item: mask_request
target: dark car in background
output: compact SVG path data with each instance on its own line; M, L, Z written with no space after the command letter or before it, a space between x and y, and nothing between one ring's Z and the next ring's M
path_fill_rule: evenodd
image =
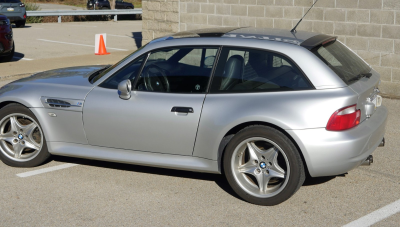
M15 46L14 47L13 36L12 27L9 19L5 16L0 14L0 62L7 62L11 60L14 54Z
M21 0L0 0L0 14L7 16L11 23L15 23L17 28L18 27L24 27L26 22L26 11L25 4L20 1Z
M134 9L134 8L133 4L128 2L124 2L123 0L116 0L116 4L115 8L118 9Z
M111 5L109 1L107 0L89 0L87 3L87 9L89 10L93 10L100 9L98 10L105 9L111 9ZM116 0L115 7L117 9L134 9L134 7L132 3L125 2L122 0Z
M110 6L110 2L107 0L89 0L87 3L87 8L88 10L92 9L96 10L101 9L108 9L112 8Z

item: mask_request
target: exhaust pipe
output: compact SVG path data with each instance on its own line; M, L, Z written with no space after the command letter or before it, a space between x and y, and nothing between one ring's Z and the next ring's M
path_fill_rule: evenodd
M364 166L368 166L372 164L373 162L373 156L371 155L369 155L367 159L360 165Z
M384 137L379 145L379 147L384 147L385 145L385 139Z

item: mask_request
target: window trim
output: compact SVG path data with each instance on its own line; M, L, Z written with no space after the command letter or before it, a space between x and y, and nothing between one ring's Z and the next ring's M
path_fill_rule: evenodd
M210 83L214 75L215 69L218 63L218 61L219 55L222 49L222 45L181 45L179 46L174 46L164 47L156 49L151 50L138 57L138 58L146 54L147 54L146 60L143 63L140 69L138 76L135 77L135 81L132 85L132 91L138 91L136 87L139 79L140 79L142 72L149 57L152 52L156 52L165 49L172 49L177 48L175 49L186 48L197 48L202 49L213 48L217 49L216 58L214 62L213 68L211 70L208 83L206 88L204 92L198 93L188 93L178 92L180 93L172 92L168 92L148 91L139 91L142 92L163 93L168 94L191 94L195 95L204 94L208 94L209 90Z
M229 91L231 90L226 91L214 92L210 90L208 90L207 94L223 94L236 93L234 94L243 93L260 93L265 92L263 93L272 92L282 92L299 91L303 91L316 90L315 86L313 84L298 64L291 58L285 54L284 54L280 52L262 48L256 48L239 46L223 45L225 46L221 46L220 54L224 49L225 48L233 48L236 50L254 50L268 52L274 54L280 55L284 57L289 60L289 64L290 63L297 67L297 68L309 84L311 88L299 90L272 90L268 91L264 90L258 91L254 90L248 91ZM219 54L217 64L213 67L217 68L220 63ZM212 82L214 78L215 74L215 70L212 75L211 82ZM209 83L208 89L210 89L212 83Z
M139 56L123 66L114 73L106 78L105 79L105 80L101 82L101 83L96 86L99 87L106 89L118 90L118 88L114 89L113 88L109 88L102 86L107 81L114 76L123 70L130 66L131 63L143 57L145 58L139 68L138 73L143 69L144 65L147 61L148 57L149 57L148 52L145 53ZM136 75L134 81L132 82L135 82L138 75ZM144 56L147 54L147 57Z

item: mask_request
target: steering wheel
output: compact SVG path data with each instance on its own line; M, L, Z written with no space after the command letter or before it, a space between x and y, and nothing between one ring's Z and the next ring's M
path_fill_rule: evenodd
M146 68L143 74L144 82L147 91L169 92L170 90L170 86L165 71L156 65L152 64L147 67Z

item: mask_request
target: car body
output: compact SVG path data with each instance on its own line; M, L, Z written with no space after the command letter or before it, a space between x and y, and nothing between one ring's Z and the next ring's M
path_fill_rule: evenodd
M94 0L89 0L87 3L87 9L109 9L111 8L110 3L108 0L100 0L92 1ZM116 0L115 5L115 9L134 9L133 3L125 2L123 0Z
M116 0L115 4L115 8L118 9L134 9L134 5L133 4L128 2L124 2L123 0Z
M87 3L87 7L88 11L90 9L96 9L94 10L101 9L99 10L104 9L111 9L110 2L107 0L98 0L92 1L94 0L89 0Z
M15 23L17 27L24 27L26 22L26 11L25 4L23 3L19 0L0 0L0 14L6 15L11 22L11 23Z
M9 20L6 16L0 14L0 62L5 61L10 61L12 58L14 54L14 48L13 33L11 24Z
M235 192L249 202L265 205L274 205L286 200L303 184L306 171L313 177L338 175L345 173L367 161L374 150L383 143L388 111L381 103L378 87L381 76L352 51L331 36L309 32L299 31L294 33L286 30L245 28L218 28L179 33L154 40L113 66L94 66L67 68L40 73L11 83L0 89L0 126L6 122L5 112L15 113L6 106L16 103L29 109L32 114L30 118L43 133L49 154L111 161L210 173L224 173ZM11 165L18 166L34 165L29 160L15 159L13 163L3 155L2 160Z

